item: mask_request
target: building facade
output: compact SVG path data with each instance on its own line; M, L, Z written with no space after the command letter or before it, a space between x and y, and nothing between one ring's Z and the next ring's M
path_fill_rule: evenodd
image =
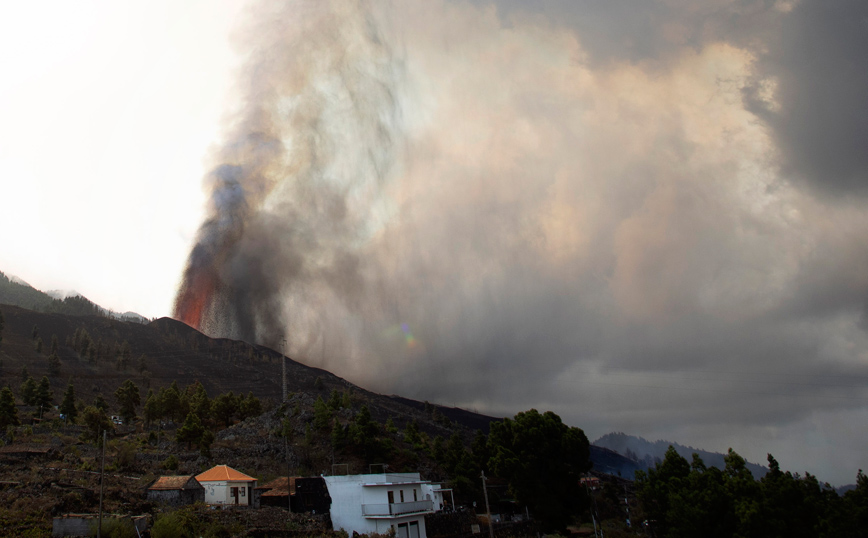
M351 534L355 532L366 534L373 532L384 534L392 530L398 538L426 538L424 515L433 513L433 500L426 498L422 486L430 482L421 479L419 473L381 473L377 474L331 476L323 476L331 501L330 513L334 530L342 529Z
M212 505L237 506L253 506L253 493L256 486L256 479L229 467L225 465L218 465L194 477L205 488L205 503Z
M205 502L205 488L191 475L186 476L163 476L156 479L146 488L146 496L149 501L174 506L190 505L199 502Z

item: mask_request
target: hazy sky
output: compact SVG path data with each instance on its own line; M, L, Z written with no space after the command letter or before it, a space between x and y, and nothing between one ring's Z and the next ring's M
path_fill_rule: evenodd
M148 3L130 7L99 3L0 7L0 157L2 188L0 270L23 277L41 289L73 288L106 307L167 316L193 244L216 287L202 323L210 333L268 342L286 336L293 356L373 389L506 416L531 407L553 410L593 438L614 430L711 449L732 449L761 464L770 451L785 468L837 483L851 483L866 461L864 427L868 419L868 180L868 6L864 1L629 0L429 0L422 2L264 2L252 7L230 2Z

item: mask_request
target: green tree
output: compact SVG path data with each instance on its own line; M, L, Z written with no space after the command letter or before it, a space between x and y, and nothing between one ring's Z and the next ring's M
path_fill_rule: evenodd
M232 391L218 395L213 401L211 411L212 415L216 421L221 422L228 428L232 423L233 418L237 412L237 400Z
M176 383L174 382L168 389L161 389L160 394L161 405L164 416L171 418L174 421L179 420L181 416L182 407L180 394Z
M53 334L51 338L51 344L50 353L52 354L56 354L58 350L59 346L57 334Z
M51 390L49 381L47 377L44 375L36 389L36 394L34 404L42 409L49 408L52 404L54 395L52 390Z
M37 385L35 381L31 376L27 375L20 387L20 394L24 405L32 406L36 404L37 389Z
M332 448L336 451L341 451L346 445L348 437L347 429L337 420L335 420L332 428L331 439Z
M136 410L141 402L140 393L138 387L130 380L126 380L115 392L115 397L119 405L119 413L126 425L136 417Z
M332 415L331 411L326 403L321 396L318 396L314 404L314 414L313 425L316 430L325 431L331 423Z
M407 423L404 432L404 440L418 449L420 448L418 446L421 440L420 435L418 424L415 418Z
M154 420L159 420L162 416L161 399L153 392L150 388L146 397L143 411L145 420L148 427Z
M34 341L39 337L39 333L38 326L35 324L32 329L31 336L32 340L34 340Z
M41 337L37 337L35 341L34 342L34 348L38 354L41 354L43 350L43 341Z
M5 431L7 426L12 425L19 425L19 420L14 395L9 387L4 387L0 393L0 430Z
M392 416L388 417L384 426L385 430L390 434L393 435L397 434L398 430L394 423Z
M197 381L186 390L189 413L196 414L203 424L207 423L211 415L211 402L203 385Z
M550 411L542 414L533 409L516 415L513 420L505 419L501 422L492 423L489 438L492 454L489 466L496 475L509 481L510 490L521 504L527 506L542 523L545 530L564 530L571 519L585 508L586 499L579 485L579 477L590 469L590 454L589 443L583 431L578 428L565 426L557 414Z
M99 446L101 446L102 431L114 432L114 426L105 411L93 406L87 406L82 412L81 418L86 430L83 434L84 439L95 442Z
M186 443L188 446L193 445L200 445L206 430L199 419L197 415L191 412L187 416L182 427L177 430L176 435L176 441L179 443Z
M70 422L75 423L78 413L75 404L75 395L72 381L70 381L64 395L59 410L65 416L67 421Z
M341 396L336 388L331 391L328 402L328 406L330 410L337 411L341 406Z
M239 405L240 409L239 411L243 419L245 418L258 416L262 414L262 402L249 391L247 397Z
M94 399L94 407L103 411L106 412L109 410L109 406L106 400L101 394L97 394L97 395Z

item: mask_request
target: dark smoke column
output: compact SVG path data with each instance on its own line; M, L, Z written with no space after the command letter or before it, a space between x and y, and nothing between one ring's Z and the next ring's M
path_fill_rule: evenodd
M234 338L274 346L291 330L290 351L297 351L323 337L322 298L346 301L365 286L359 272L359 251L372 234L371 214L383 208L383 186L391 177L401 132L397 90L403 71L402 62L394 57L375 5L344 1L289 1L279 10L270 2L262 2L247 33L252 58L242 75L246 85L244 105L236 116L228 142L215 154L215 165L204 181L211 195L206 219L199 229L175 300L174 317L213 336Z

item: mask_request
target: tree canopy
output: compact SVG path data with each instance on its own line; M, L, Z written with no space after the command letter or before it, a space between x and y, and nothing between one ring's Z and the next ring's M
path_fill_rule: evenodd
M541 414L534 409L517 414L514 418L492 423L488 442L490 454L489 467L496 475L509 481L510 490L519 502L527 506L543 523L546 530L564 530L572 517L585 507L586 498L579 486L579 480L582 474L590 470L589 441L581 429L564 425L559 416L550 411Z
M730 449L725 458L725 468L706 467L699 456L694 453L691 465L670 446L662 463L647 472L637 471L637 493L649 519L655 522L653 531L657 536L672 538L701 536L713 538L736 537L863 537L868 526L868 480L859 470L856 489L841 497L828 485L821 485L814 476L806 473L804 477L784 471L772 455L768 454L769 472L761 479L756 481L747 469L743 458Z

